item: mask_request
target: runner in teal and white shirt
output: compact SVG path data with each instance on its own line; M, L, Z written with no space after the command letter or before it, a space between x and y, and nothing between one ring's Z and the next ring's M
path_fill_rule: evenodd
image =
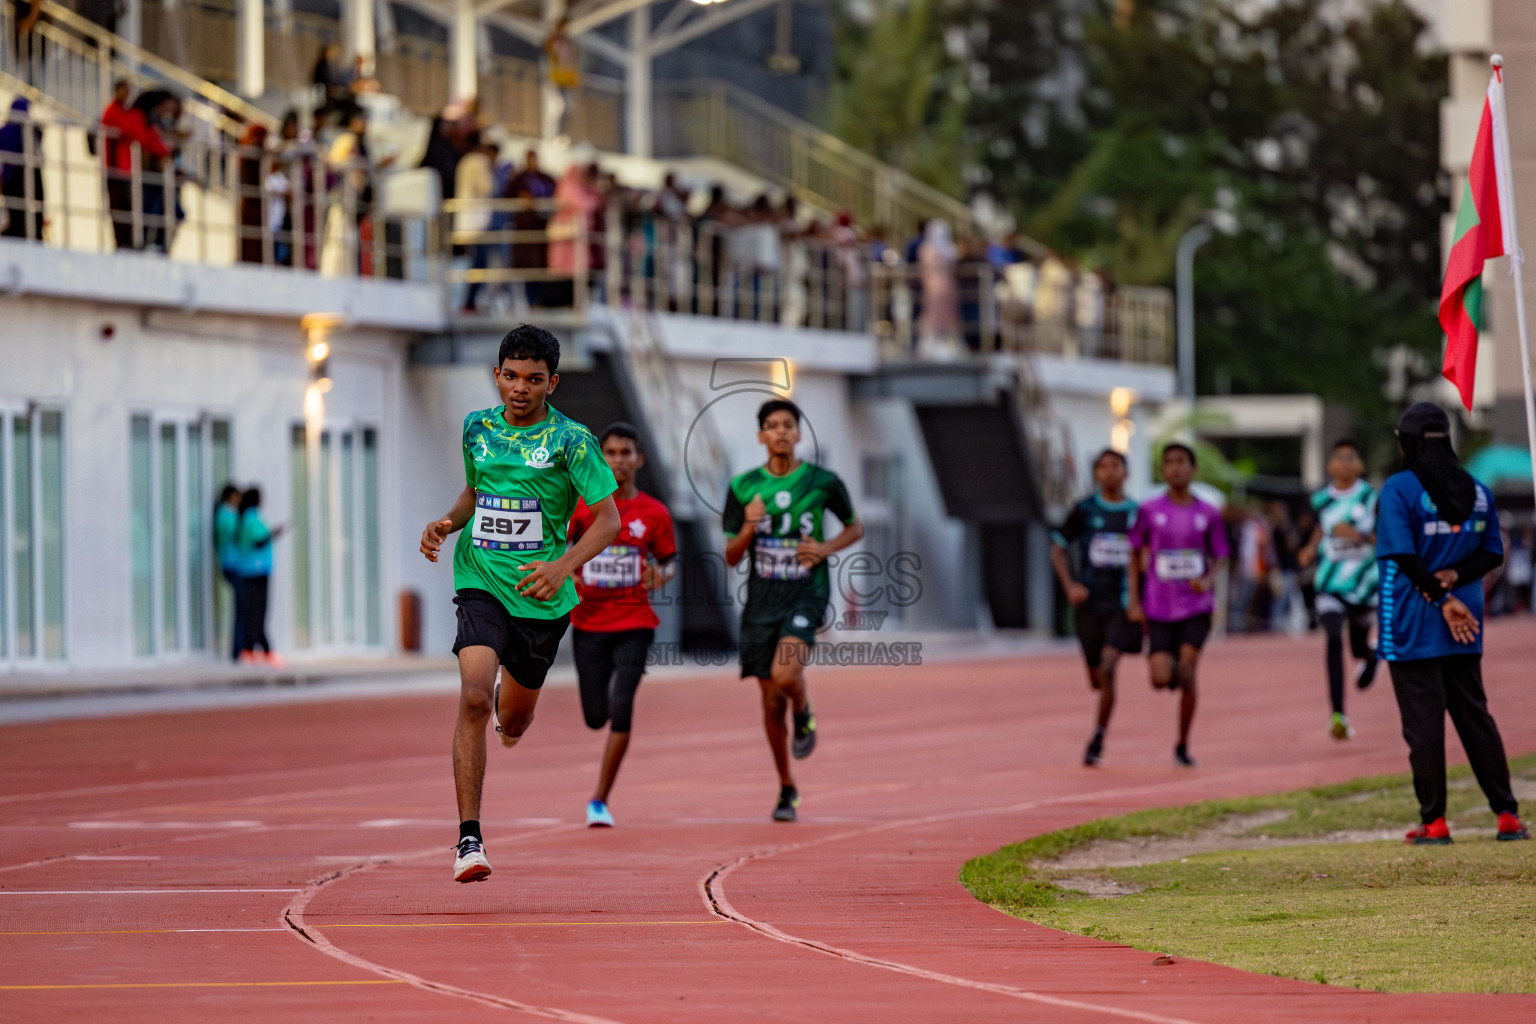
M1357 687L1363 690L1373 683L1377 666L1376 650L1369 637L1376 619L1378 572L1375 554L1377 492L1363 477L1364 465L1355 443L1342 439L1333 445L1327 466L1331 483L1311 497L1319 523L1301 557L1303 565L1316 558L1315 588L1317 613L1327 635L1326 659L1331 707L1330 734L1340 740L1353 736L1353 729L1344 713L1344 678L1343 631L1347 622L1352 652L1357 661L1355 676Z

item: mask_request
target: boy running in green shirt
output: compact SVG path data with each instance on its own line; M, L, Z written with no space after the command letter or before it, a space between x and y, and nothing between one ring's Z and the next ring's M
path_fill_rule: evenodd
M826 557L856 543L864 534L843 481L827 468L800 460L794 450L800 439L800 409L788 400L769 400L758 410L759 440L768 450L767 464L736 476L730 483L723 515L727 565L734 567L750 554L748 592L739 638L742 677L757 677L762 693L765 729L782 787L773 819L794 822L799 798L791 772L786 711L793 710L795 759L807 757L815 747L815 720L807 698L804 672L831 594ZM832 512L844 527L831 541L823 539L824 513Z
M459 634L454 645L461 672L461 697L453 747L454 779L461 825L453 872L456 882L478 881L490 875L479 819L486 755L485 727L493 714L504 745L513 747L532 721L536 701L578 598L570 576L615 539L620 517L612 497L617 485L593 434L546 403L558 383L559 343L547 330L524 324L502 339L493 373L503 405L471 413L465 420L462 439L466 486L447 514L424 529L420 551L434 563L449 534L462 529L453 556ZM593 523L567 551L566 529L579 496L592 509Z

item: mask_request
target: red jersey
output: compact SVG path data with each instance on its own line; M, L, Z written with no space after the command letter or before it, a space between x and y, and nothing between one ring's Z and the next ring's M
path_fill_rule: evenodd
M626 500L614 495L620 518L620 530L614 541L580 569L575 580L580 603L570 614L573 627L594 632L613 632L636 629L655 629L659 620L650 606L649 596L641 584L641 571L647 555L661 562L676 555L673 521L666 507L653 496L640 491L634 499ZM585 502L579 499L570 524L570 536L585 532L594 523L594 515Z

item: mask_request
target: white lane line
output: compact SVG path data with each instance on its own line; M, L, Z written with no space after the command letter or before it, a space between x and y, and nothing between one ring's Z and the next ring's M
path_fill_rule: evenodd
M433 980L368 960L334 945L319 926L305 922L304 912L310 902L325 886L373 869L387 862L374 861L342 869L312 882L284 908L281 919L288 930L298 938L311 944L316 951L345 963L390 979L401 981L424 991L466 1000L497 1009L508 1010L571 1024L622 1024L614 1020L559 1008L534 1005ZM563 824L537 832L496 840L498 848L512 842L585 829L583 824ZM392 863L403 863L442 855L441 846L403 855Z
M158 861L164 859L158 855L105 855L79 854L72 858L78 861L129 861L133 862L144 861Z
M18 895L117 895L140 894L223 894L246 893L287 893L302 892L301 888L287 887L289 888L218 888L196 889L117 889L95 890L0 890L0 896Z
M262 827L264 823L256 820L233 820L229 821L195 822L177 821L142 822L138 821L79 821L67 823L69 828L103 830L111 829L138 830L181 830L214 829L241 829Z

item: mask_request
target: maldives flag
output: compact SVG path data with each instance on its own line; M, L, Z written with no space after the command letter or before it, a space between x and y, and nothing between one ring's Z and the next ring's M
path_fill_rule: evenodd
M1500 73L1496 70L1490 82L1468 174L1459 204L1439 307L1439 321L1448 338L1442 374L1457 387L1464 406L1471 411L1483 297L1482 275L1484 260L1516 253L1512 183Z

